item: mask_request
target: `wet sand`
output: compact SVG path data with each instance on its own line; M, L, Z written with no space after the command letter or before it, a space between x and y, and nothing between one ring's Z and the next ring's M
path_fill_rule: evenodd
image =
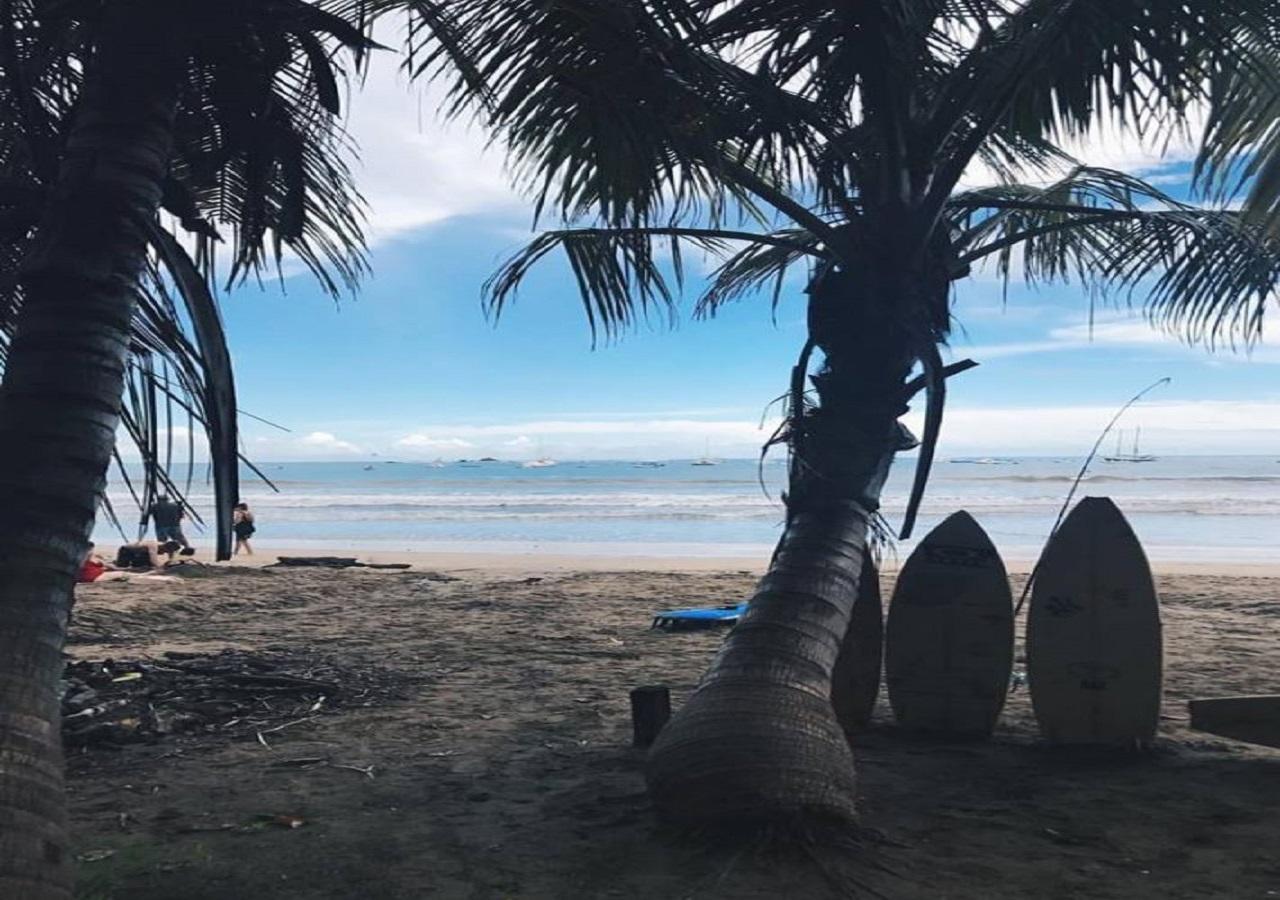
M504 560L431 558L410 571L227 568L167 585L112 583L81 587L69 651L81 659L159 657L165 651L215 652L223 648L309 652L403 676L400 698L341 710L274 732L265 741L213 734L73 753L68 762L74 839L85 897L172 898L751 898L843 896L823 871L841 870L891 898L1180 898L1280 896L1280 752L1189 731L1184 702L1191 697L1280 691L1280 579L1251 574L1162 574L1166 656L1165 717L1156 751L1136 757L1063 755L1040 746L1025 691L1013 693L994 741L975 744L924 742L896 732L882 695L874 728L856 740L864 823L884 840L842 860L793 859L704 847L655 827L643 788L640 753L631 749L627 691L640 684L667 683L677 704L691 691L725 632L666 634L648 630L651 613L664 608L734 602L749 594L760 563L710 572L671 563L643 571L630 560ZM253 827L264 815L301 819L298 828ZM429 579L426 566L450 570L453 581ZM292 766L297 759L320 759L333 765Z

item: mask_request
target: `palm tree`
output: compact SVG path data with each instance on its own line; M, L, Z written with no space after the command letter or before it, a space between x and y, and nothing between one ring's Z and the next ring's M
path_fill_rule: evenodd
M304 0L11 0L0 7L3 185L13 239L4 245L13 279L4 292L4 380L0 396L0 585L0 877L0 896L20 898L66 897L69 890L56 688L71 588L112 458L127 377L142 378L165 394L204 393L208 402L190 410L210 428L220 484L235 486L234 396L229 394L228 361L211 291L220 230L229 231L227 280L234 281L279 263L286 249L310 267L333 294L353 285L362 270L360 206L342 158L336 50L360 53L371 46L357 24ZM157 349L170 351L175 386L146 363ZM162 210L195 236L186 243L161 226ZM128 421L126 428L148 431L154 422Z
M486 286L489 307L500 314L532 266L557 249L568 257L593 331L613 332L654 311L670 311L681 287L682 252L697 248L722 260L698 303L702 314L760 288L772 288L775 303L790 268L808 265L808 341L794 370L788 415L779 436L791 450L786 526L768 573L701 683L652 748L647 776L658 813L674 823L852 820L856 785L852 755L829 704L831 677L870 543L887 527L876 511L893 455L918 443L898 421L915 392L927 392L924 434L902 534L911 533L941 423L947 375L938 350L949 334L951 286L981 262L1029 282L1076 279L1104 297L1144 299L1150 317L1197 340L1253 335L1280 270L1280 246L1237 212L1190 207L1123 173L1075 165L1060 144L1107 121L1157 139L1187 127L1198 109L1226 95L1233 78L1275 81L1275 67L1245 71L1238 49L1271 32L1274 4L1258 0L1196 0L1158 5L1134 0L602 0L586 3L469 0L454 6L471 41L465 49L489 92L491 121L542 212L558 215L567 227L542 234L505 264ZM1223 173L1239 156L1208 153L1204 172ZM964 190L961 179L979 167L995 186Z

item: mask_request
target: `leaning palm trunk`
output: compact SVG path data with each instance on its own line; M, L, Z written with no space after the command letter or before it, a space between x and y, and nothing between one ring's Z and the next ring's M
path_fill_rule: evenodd
M845 276L834 272L811 287L810 334L827 359L823 371L813 378L819 405L794 421L787 524L777 552L742 620L729 636L700 686L654 743L647 778L660 816L680 824L785 822L805 817L850 821L854 817L855 777L852 753L830 703L831 678L853 607L883 485L895 453L914 443L897 418L906 411L903 386L913 361L912 342L893 322L887 305L850 292Z
M178 84L184 69L163 22L165 4L143 0L115 0L89 69L59 176L23 278L25 298L0 390L0 597L0 896L20 900L68 897L70 872L65 831L58 684L62 666L61 653L76 570L87 545L115 441L136 286L146 251L145 226L157 213L170 152Z

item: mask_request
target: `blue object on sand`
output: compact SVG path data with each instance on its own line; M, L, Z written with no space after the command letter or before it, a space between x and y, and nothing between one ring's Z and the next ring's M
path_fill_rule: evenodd
M664 630L679 630L709 628L718 626L735 624L748 607L746 602L740 604L708 609L684 609L656 613L651 627Z

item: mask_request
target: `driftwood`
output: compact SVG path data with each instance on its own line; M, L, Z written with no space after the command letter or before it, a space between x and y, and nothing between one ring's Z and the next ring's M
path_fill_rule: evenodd
M236 649L210 655L174 651L159 659L80 661L70 663L64 672L65 689L62 702L64 743L70 749L153 742L175 736L216 734L248 739L270 746L260 737L308 722L352 704L366 706L398 698L403 675L376 668L352 669L307 652L252 653Z
M283 567L305 567L341 569L346 568L360 568L402 570L410 569L410 564L396 563L361 563L356 558L334 557L288 557L282 556L277 558L277 562L269 565L264 568Z

